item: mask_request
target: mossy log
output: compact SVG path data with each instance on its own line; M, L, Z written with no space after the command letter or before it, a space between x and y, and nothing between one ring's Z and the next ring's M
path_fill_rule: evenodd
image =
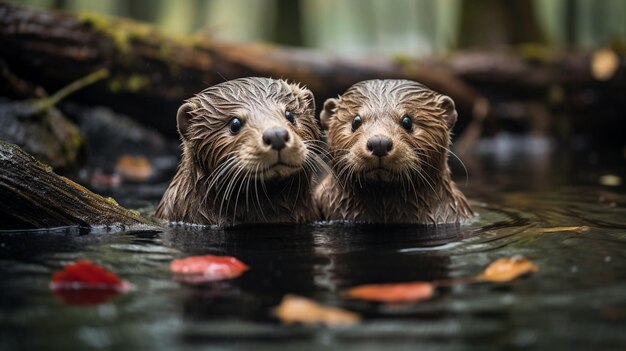
M109 229L139 228L154 229L155 227L137 213L126 209L117 204L113 199L107 199L90 191L67 178L56 175L50 167L38 161L15 145L0 141L0 230L35 229L75 226L83 228L92 228L97 227Z
M445 66L428 64L399 57L370 60L343 59L313 51L262 44L237 44L222 42L207 35L168 35L149 25L131 20L36 9L0 2L0 59L5 61L11 75L52 91L100 68L107 68L111 74L109 79L82 91L72 98L78 101L109 106L171 135L175 134L175 112L182 101L208 86L230 79L246 76L268 76L301 82L315 92L319 105L328 97L335 96L354 83L365 79L380 78L403 78L416 80L453 97L463 116L468 119L476 104L483 105L484 101L479 93L449 72ZM29 90L16 88L6 94Z

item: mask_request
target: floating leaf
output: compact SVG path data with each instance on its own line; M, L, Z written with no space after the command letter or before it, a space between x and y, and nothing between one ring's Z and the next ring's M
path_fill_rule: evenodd
M275 308L274 313L283 323L288 324L298 323L309 324L324 324L329 326L354 324L359 322L361 318L359 314L338 308L323 306L310 299L294 295L286 295L283 299L280 305Z
M61 270L55 273L52 278L49 285L56 295L68 304L75 305L91 305L105 302L117 294L131 290L131 285L127 282L121 279L115 274L98 265L88 260L79 260L66 266Z
M244 272L250 268L236 258L229 256L220 256L206 255L204 256L193 256L182 259L173 260L170 265L170 270L179 275L179 279L185 282L192 283L202 283L235 278L240 276Z
M615 187L620 186L622 182L620 177L616 175L610 174L605 174L607 175L603 175L599 178L599 182L601 185Z
M566 231L585 232L590 230L591 229L587 226L574 226L570 227L562 227L542 228L541 227L540 232L546 233L550 233Z
M535 264L523 257L519 256L514 256L516 257L502 258L491 263L481 274L476 277L478 281L501 282L507 282L515 279L523 275L533 272L536 272L540 269Z
M149 160L144 156L123 155L117 160L116 167L116 173L121 175L125 179L132 181L145 181L151 176L153 171L152 166Z
M409 283L383 284L374 284L357 286L348 290L347 295L352 298L389 303L401 303L416 302L430 298L433 294L435 289L432 283L426 282L411 282Z

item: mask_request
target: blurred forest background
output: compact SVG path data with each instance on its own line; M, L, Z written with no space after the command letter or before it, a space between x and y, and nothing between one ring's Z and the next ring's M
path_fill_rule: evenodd
M20 0L19 3L75 12L89 12L132 18L153 23L170 32L181 33L204 32L225 40L242 42L261 41L326 50L341 55L376 54L400 54L412 56L442 53L458 49L477 47L494 48L518 44L536 43L559 47L595 48L626 38L626 1L620 0L411 0L198 0Z
M301 82L315 92L318 109L328 97L334 97L359 80L379 78L399 78L416 80L453 98L460 116L454 131L456 152L462 157L471 151L506 152L508 144L478 143L499 136L529 137L539 143L519 143L521 150L545 154L554 144L562 148L608 149L626 158L626 143L622 132L626 124L626 0L193 0L24 0L0 2L0 106L8 111L0 129L0 138L20 146L57 169L90 168L89 183L101 174L114 174L122 161L141 169L148 161L120 158L128 154L144 155L147 150L160 150L149 158L151 167L171 170L177 162L175 158L160 165L158 155L177 155L175 113L183 100L211 85L243 76L265 76ZM95 72L106 73L65 99L45 100ZM44 99L32 112L45 111L38 106L56 107L45 110L64 113L56 117L46 113L36 119L19 118L24 113L21 102Z
M460 117L454 128L454 151L465 163L456 174L471 173L480 178L482 168L476 156L487 156L487 167L502 163L517 171L532 171L531 182L541 189L554 163L575 172L582 161L595 168L606 158L623 169L626 156L626 98L626 0L146 0L0 0L0 140L15 144L53 168L104 194L126 183L145 182L152 184L141 190L129 186L125 198L159 200L179 158L175 114L182 101L209 86L240 77L263 76L301 82L314 92L318 110L327 98L335 97L360 80L390 78L415 80L454 99ZM555 150L571 154L571 164L562 157L551 158ZM619 185L622 178L609 173L608 184Z

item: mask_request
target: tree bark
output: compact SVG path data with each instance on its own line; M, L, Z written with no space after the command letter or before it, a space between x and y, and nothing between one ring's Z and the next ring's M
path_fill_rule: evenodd
M54 174L49 166L44 165L15 145L0 141L0 200L0 230L36 229L75 226L83 228L103 227L107 229L123 229L127 228L140 229L152 229L157 228L138 214L121 207L113 199L106 199L90 191L68 179Z

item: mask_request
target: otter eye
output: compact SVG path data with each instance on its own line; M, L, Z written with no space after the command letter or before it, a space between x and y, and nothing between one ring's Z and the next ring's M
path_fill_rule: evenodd
M235 117L234 119L233 117L229 123L229 129L232 135L239 133L240 129L241 131L242 123L240 119Z
M296 121L296 119L292 112L288 111L285 111L285 116L288 121L295 125Z
M360 116L358 115L357 115L353 118L352 123L352 130L353 132L357 130L361 125L362 124L362 120Z
M401 122L402 127L407 131L409 132L412 131L413 125L411 118L405 115L402 119Z

